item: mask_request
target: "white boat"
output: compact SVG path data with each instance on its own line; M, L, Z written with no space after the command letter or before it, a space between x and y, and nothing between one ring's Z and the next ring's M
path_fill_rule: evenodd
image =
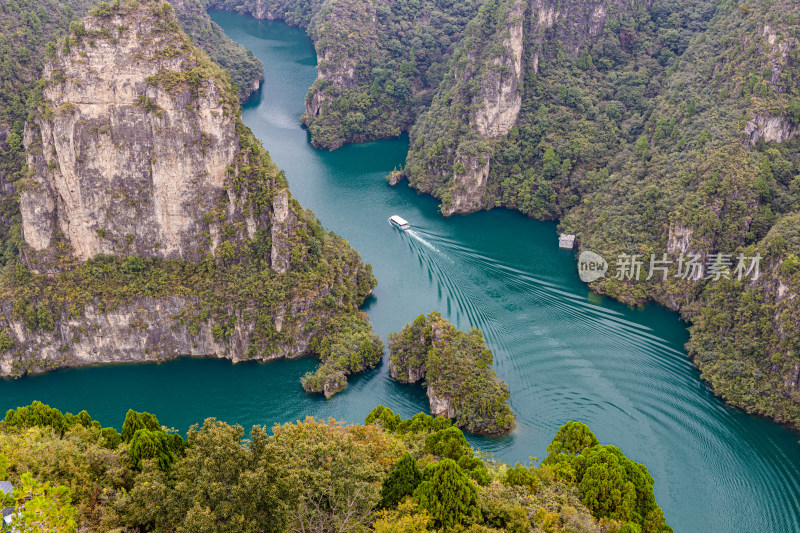
M401 217L397 215L394 215L389 218L389 223L401 230L409 229L410 225L406 220Z

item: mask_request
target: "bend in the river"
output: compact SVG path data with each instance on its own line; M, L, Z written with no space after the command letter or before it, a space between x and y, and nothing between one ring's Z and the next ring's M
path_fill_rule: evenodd
M508 383L519 426L512 435L498 439L470 438L474 444L506 461L526 462L529 456L540 456L558 427L569 419L586 421L602 441L616 444L630 457L645 464L655 479L655 494L675 532L800 532L800 448L797 436L776 424L728 408L710 392L685 354L686 329L676 315L654 305L635 310L591 293L578 279L572 253L558 250L555 224L534 221L504 209L448 218L439 216L436 201L402 186L390 189L383 176L405 160L406 138L348 146L333 152L314 150L299 123L306 91L316 77L316 59L311 41L300 29L215 10L211 16L235 40L252 50L266 65L263 89L244 107L244 119L285 171L295 198L314 211L323 224L346 238L373 267L380 284L365 307L377 331L384 337L418 315L436 310L462 328L480 327L494 353L498 375ZM329 401L303 393L298 377L317 363L309 360L233 365L224 360L183 360L163 364L72 369L0 384L1 408L14 407L38 399L73 413L85 408L103 423L119 426L128 407L155 412L164 424L183 429L209 415L245 426L290 421L309 415L359 422L379 402L406 416L428 408L422 388L391 382L386 366L352 380L349 388ZM392 229L386 221L394 213L409 219L415 230L403 234Z

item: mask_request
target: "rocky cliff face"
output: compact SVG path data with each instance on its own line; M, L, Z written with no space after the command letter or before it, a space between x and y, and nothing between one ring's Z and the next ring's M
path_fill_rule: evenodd
M494 202L487 196L487 186L495 150L517 123L524 96L525 75L534 77L539 74L540 61L556 61L556 49L569 58L575 58L587 42L595 41L601 35L611 12L616 19L636 11L638 4L611 0L587 2L564 2L552 0L509 0L487 9L473 21L451 62L452 67L442 84L429 110L421 116L411 132L411 144L406 167L411 186L443 199L441 209L444 215L469 212L493 206Z
M110 8L83 21L45 70L44 103L24 134L31 174L24 184L21 197L24 258L31 270L22 267L0 282L0 375L16 375L90 363L160 360L184 355L266 360L305 355L316 335L337 333L330 322L355 312L374 284L374 277L344 241L320 228L314 217L292 199L282 175L240 119L237 100L224 73L188 41L167 2L152 0Z
M501 47L502 52L492 59L486 74L481 81L481 86L478 98L478 104L471 122L480 135L489 139L495 139L506 135L517 120L522 101L523 67L522 63L524 18L523 13L523 1L513 3L508 15L507 24L502 36Z
M24 240L37 252L49 248L61 233L81 261L99 254L128 254L197 261L214 248L203 242L203 215L217 206L225 192L226 168L233 162L238 146L233 107L212 77L203 77L196 59L185 50L180 34L159 29L164 20L146 13L87 19L85 25L86 36L46 67L44 77L48 84L44 94L48 108L25 133L29 167L33 170L32 179L21 195ZM197 76L196 87L175 87L168 89L152 81L157 78L178 78L190 71Z
M356 87L368 74L364 61L378 51L378 36L376 4L368 0L327 0L325 8L314 14L311 22L318 56L318 77L307 94L305 112L302 118L304 124L314 131L315 124L329 122L338 112L331 107L334 99ZM343 140L332 145L324 144L326 148L335 148L342 144ZM350 34L351 38L341 39L345 34ZM367 140L365 137L351 140ZM357 34L352 33L357 27Z
M479 81L480 87L471 104L474 110L468 124L480 140L493 141L506 136L515 123L522 104L523 68L522 57L523 47L524 5L521 0L511 3L505 28L500 27L498 52L493 51L493 57L486 68L481 64L484 54L480 53L472 57L469 52L466 57L474 62L465 72L454 72L455 78L463 83L472 83L476 77ZM443 206L442 210L445 215L460 212L470 212L481 208L490 168L491 152L485 145L475 151L474 142L457 148L455 152L452 191L452 201Z
M213 61L225 69L230 75L231 81L237 91L240 102L244 102L250 95L259 89L263 75L263 66L253 53L229 38L218 25L212 22L206 11L210 8L215 7L212 2L205 0L170 0L171 5L175 8L179 23L184 31L191 36L193 43L206 52Z
M745 124L744 132L751 144L755 144L762 138L765 142L771 142L782 143L790 140L797 134L797 128L792 126L784 117L778 116L772 116L764 114L758 114Z
M441 2L434 0L422 0L418 2L375 2L367 0L208 0L209 6L250 14L259 19L278 19L306 29L315 43L318 59L318 77L307 95L303 122L309 129L314 146L335 149L346 143L398 136L409 128L421 111L427 107L445 72L444 66L452 54L455 43L460 41L466 26L476 13L482 1Z

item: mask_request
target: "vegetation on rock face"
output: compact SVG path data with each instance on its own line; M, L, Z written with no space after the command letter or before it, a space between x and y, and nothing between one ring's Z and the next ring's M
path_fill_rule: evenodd
M91 10L107 11L113 3L99 2L95 0L16 0L0 4L0 54L4 59L0 72L0 175L3 192L0 196L0 264L4 265L18 255L16 242L19 238L19 204L14 192L14 183L24 176L25 151L23 145L24 126L30 110L38 105L42 88L40 78L45 60L55 54L57 43L79 26L79 20ZM241 98L249 95L255 82L262 77L262 67L252 54L229 39L207 16L196 0L176 0L181 26L213 59L229 70Z
M641 301L649 297L680 311L691 324L690 354L716 392L738 407L800 426L800 390L797 377L797 306L798 284L792 273L793 258L800 254L800 242L796 237L797 212L800 206L798 139L793 137L791 103L800 100L800 46L800 11L794 2L771 2L743 10L731 2L720 2L705 31L692 39L678 60L669 67L639 135L646 150L629 149L621 151L594 193L584 196L580 205L568 212L562 224L564 231L577 234L583 245L609 258L621 253L641 253L646 260L667 251L675 261L681 252L700 254L705 264L716 254L728 254L734 268L739 254L749 257L761 254L760 278L708 280L689 282L675 278L630 284L609 280L598 284L597 290L628 301Z
M679 311L692 324L689 350L704 376L725 399L750 411L800 425L800 382L797 377L797 266L800 249L789 228L800 210L800 163L797 134L800 123L800 12L795 2L777 0L746 7L732 1L657 0L653 2L522 2L521 83L515 86L511 24L520 17L516 1L491 0L461 9L457 33L447 33L450 46L430 68L438 74L422 106L410 114L411 145L405 172L414 187L441 198L444 213L507 206L539 219L562 219L561 230L577 235L579 244L613 261L620 254L641 254L646 268L652 253L659 259L665 251L674 264L667 280L657 277L632 283L608 277L593 284L594 290L633 304L652 299ZM411 40L387 40L381 24L364 24L360 17L371 13L369 4L346 4L357 13L338 17L336 3L283 2L272 14L308 28L321 54L320 76L309 94L306 120L317 144L333 147L350 140L394 133L370 128L366 109L381 103L379 69L363 69L386 43L401 52ZM700 254L702 264L718 253L736 256L762 254L761 281L687 280L675 276L679 254ZM431 12L423 3L405 4L403 21ZM498 130L480 122L489 108L507 125ZM363 40L349 51L347 36L357 24ZM371 73L370 98L349 96L361 88ZM428 39L422 38L412 49L427 50ZM337 60L324 62L322 51L329 51ZM393 69L407 79L401 63ZM513 96L520 94L518 113ZM390 14L400 7L390 3Z
M313 373L309 372L301 379L304 389L308 392L322 393L328 398L347 386L347 375L358 373L373 367L380 363L383 350L383 343L379 336L373 332L366 316L347 316L328 326L332 333L315 337L310 348L315 353L319 355L322 365Z
M102 435L108 431L84 412L74 417L38 403L9 412L0 427L0 478L9 479L19 489L14 498L26 509L17 525L63 531L262 531L266 532L351 530L384 532L453 530L472 528L484 531L520 531L541 530L554 533L584 531L661 533L670 531L652 497L652 480L643 466L632 462L614 447L594 444L575 453L551 455L542 466L508 466L493 460L482 460L449 420L419 414L405 421L383 406L374 409L363 426L314 419L274 426L270 433L255 425L245 440L243 428L212 419L190 428L180 448L174 448L169 470L160 467L160 456L137 457L130 442L119 438L112 444ZM170 437L165 428L145 429L158 421L151 414L128 412L125 428L139 427L133 436L146 431Z
M350 142L397 136L408 129L417 117L428 105L446 70L445 66L466 25L476 12L479 5L478 1L426 0L418 2L391 1L374 3L366 0L208 0L208 6L250 14L259 18L278 19L306 29L314 41L319 61L319 76L307 95L304 123L309 127L313 145L333 149Z
M474 327L469 333L461 332L435 312L426 316L421 315L399 333L390 334L389 339L391 373L393 378L404 382L415 383L424 379L433 413L453 418L458 426L470 432L489 434L507 432L514 427L514 416L508 404L509 392L506 384L498 380L491 366L493 362L492 353L485 345L482 333Z
M216 23L212 22L205 11L210 5L202 0L174 0L170 2L175 8L181 28L192 38L193 42L207 53L211 59L229 72L234 90L242 102L257 89L263 76L263 65L249 50L231 40Z
M346 142L358 141L395 136L408 129L415 119L428 105L445 72L443 66L452 53L454 43L459 41L464 28L477 9L478 1L427 0L411 3L398 1L377 3L361 0L328 0L312 18L309 33L314 39L319 59L319 76L307 95L305 121L316 146L335 148ZM351 28L358 28L357 32L350 34Z
M765 415L796 427L800 426L800 357L797 350L800 345L800 307L796 301L800 290L800 215L793 213L781 218L754 250L762 255L762 279L755 283L735 280L721 280L706 287L701 295L705 304L693 320L688 350L704 376L718 394L749 412Z
M2 189L0 196L0 265L4 265L18 256L16 241L20 233L19 203L14 193L14 183L24 176L25 151L23 144L24 128L29 107L37 103L42 87L40 79L44 59L55 52L55 40L70 31L70 25L84 15L95 2L92 0L17 0L0 4L0 56L3 60L0 70L0 182Z
M374 366L383 350L359 307L376 283L370 269L343 239L324 230L314 216L289 197L285 177L240 118L236 99L228 75L188 41L168 3L152 2L101 4L87 24L74 25L59 44L58 61L67 61L101 42L112 46L127 37L106 26L125 23L126 17L140 17L148 23L130 27L154 29L154 45L148 52L169 56L168 67L142 82L149 89L158 87L160 97L182 99L190 105L199 95L215 93L234 122L236 144L218 196L207 200L217 203L198 220L202 230L193 245L200 253L198 261L167 260L157 256L144 257L124 250L138 243L135 235L122 235L118 227L104 229L104 239L114 239L116 255L101 255L84 262L77 260L66 237L60 235L51 247L35 254L17 231L13 232L15 246L25 250L25 262L13 258L0 273L3 315L2 354L3 373L17 375L88 362L75 353L82 341L97 335L95 317L127 308L138 309L129 326L143 343L125 358L155 360L196 353L200 345L211 354L238 359L262 359L316 352L325 360L320 375L341 372L348 374ZM174 302L176 311L164 320L148 318L164 302ZM40 97L35 103L35 117L45 120L52 111ZM283 227L273 227L281 200L285 211ZM140 105L156 108L158 101L145 97ZM54 84L62 83L55 68L49 75ZM11 322L21 325L24 337L15 334ZM47 275L25 267L31 262Z

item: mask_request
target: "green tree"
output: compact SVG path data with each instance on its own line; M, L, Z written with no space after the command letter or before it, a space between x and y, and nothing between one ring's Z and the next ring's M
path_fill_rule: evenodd
M547 447L547 452L551 454L559 454L576 455L580 453L585 449L599 444L598 439L586 424L579 422L570 421L560 427L550 444Z
M795 100L795 101L790 102L788 106L787 105L786 117L792 125L796 125L800 124L800 101Z
M160 470L168 472L175 461L175 457L171 449L171 441L170 436L161 430L138 429L130 440L128 450L130 461L134 468L141 469L143 461L147 459L155 459Z
M109 449L115 449L121 444L122 440L120 433L114 428L111 427L101 428L101 434L103 438L103 446Z
M5 421L7 427L13 427L22 428L38 426L39 427L51 427L62 436L67 427L66 417L57 409L38 401L34 401L31 405L8 410L6 414Z
M26 472L21 477L21 487L15 491L15 497L18 502L16 509L18 515L14 521L14 531L20 533L70 533L78 531L75 520L76 512L71 503L70 489L62 486L52 487L47 483L42 484L36 481L30 473Z
M126 523L140 530L170 531L174 530L223 532L256 531L276 533L286 529L285 511L287 492L281 491L276 482L277 471L283 464L266 451L268 437L262 428L253 428L248 446L242 446L243 428L208 418L201 427L194 425L188 430L186 454L173 465L169 475L157 468L154 462L145 462L134 487L120 502L119 507Z
M381 490L381 500L378 507L385 508L391 508L395 507L407 496L411 495L416 489L422 481L422 476L416 460L410 453L406 452L400 459L393 470L386 477L383 482Z
M653 488L654 481L644 465L636 463L625 456L615 445L598 445L590 448L586 448L574 459L578 478L578 486L584 494L583 501L596 517L601 518L605 517L632 522L644 527L645 533L654 533L672 531L667 525L660 507L656 503Z
M424 480L415 491L414 496L419 502L420 508L426 510L432 516L437 527L448 528L469 522L480 517L480 511L477 505L477 489L466 475L452 459L445 459L436 465L427 467L424 474Z
M587 468L579 486L583 493L583 502L597 517L610 518L626 521L634 519L636 503L636 489L634 485L627 477L625 469L618 456L604 451L602 460L597 460Z
M452 426L432 433L425 438L425 451L440 457L457 460L466 455L472 456L472 450L462 431L456 427Z
M12 338L4 331L0 330L0 352L5 352L9 350L14 347L14 342Z
M121 438L125 442L130 442L136 432L141 429L146 429L152 431L160 431L161 428L156 416L146 412L137 412L129 409L126 415L122 428Z
M548 147L544 154L542 159L543 165L543 176L546 180L550 180L556 177L560 170L561 162L558 156L552 148Z
M641 135L635 144L634 149L634 153L638 158L643 159L647 159L649 153L650 145L648 140L645 135Z
M381 404L374 408L365 419L365 424L369 425L377 423L389 431L394 431L402 421L401 417L393 412L390 408L386 407Z

